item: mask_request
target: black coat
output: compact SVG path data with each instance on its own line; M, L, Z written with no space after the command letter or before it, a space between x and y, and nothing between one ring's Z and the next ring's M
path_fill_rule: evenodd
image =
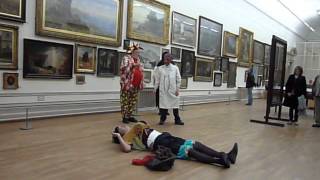
M251 88L255 86L255 79L253 73L248 73L248 75L246 81L246 88Z
M297 108L298 106L298 97L302 95L304 95L306 98L306 80L304 76L300 76L297 78L296 79L294 74L293 74L291 75L290 75L286 83L286 88L285 92L286 92L284 104L283 105L294 108ZM292 95L288 97L288 93L292 93Z

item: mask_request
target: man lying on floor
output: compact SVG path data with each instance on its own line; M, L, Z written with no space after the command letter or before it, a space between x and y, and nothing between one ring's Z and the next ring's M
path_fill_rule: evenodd
M199 161L203 163L219 165L226 168L230 168L230 163L235 164L238 152L238 146L236 142L231 151L227 153L223 152L218 152L197 141L191 140L185 140L185 139L173 136L170 133L166 132L161 133L156 130L152 129L147 123L143 122L139 122L131 128L126 125L120 125L115 127L112 133L113 138L113 142L119 144L122 151L125 152L129 152L132 150L146 150L155 151L159 146L163 146L169 148L176 155L178 159L193 159Z

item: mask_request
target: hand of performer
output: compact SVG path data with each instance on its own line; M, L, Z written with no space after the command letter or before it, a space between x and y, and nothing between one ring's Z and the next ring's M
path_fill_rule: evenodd
M118 138L122 136L118 133L116 133L112 132L113 137L117 137Z
M179 90L177 90L175 94L177 96L179 96Z

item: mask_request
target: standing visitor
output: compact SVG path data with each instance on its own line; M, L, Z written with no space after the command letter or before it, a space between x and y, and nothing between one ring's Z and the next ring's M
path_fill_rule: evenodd
M246 105L251 106L253 103L253 93L252 95L253 88L255 85L255 80L253 72L253 68L252 67L246 72L248 73L246 81L246 85L248 96L248 101Z
M312 92L314 99L315 105L314 109L315 113L314 116L315 120L315 124L312 125L312 127L318 127L319 129L320 125L320 74L318 75L317 75L314 81L312 88Z

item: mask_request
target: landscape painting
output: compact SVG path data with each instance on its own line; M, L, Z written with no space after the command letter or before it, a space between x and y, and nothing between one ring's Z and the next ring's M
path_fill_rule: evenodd
M113 50L100 48L98 50L98 59L97 72L97 76L102 77L112 77L116 75L116 69L118 61L118 54L117 50Z
M140 45L143 49L140 54L140 59L143 64L145 69L151 69L153 70L154 68L160 60L160 53L161 49L160 46L155 45L146 43L139 43Z
M212 82L213 80L213 61L211 60L201 58L197 57L196 59L196 63L195 74L194 80L197 81Z
M25 16L26 0L1 0L0 3L0 18L8 20L16 21L21 22L25 22Z

